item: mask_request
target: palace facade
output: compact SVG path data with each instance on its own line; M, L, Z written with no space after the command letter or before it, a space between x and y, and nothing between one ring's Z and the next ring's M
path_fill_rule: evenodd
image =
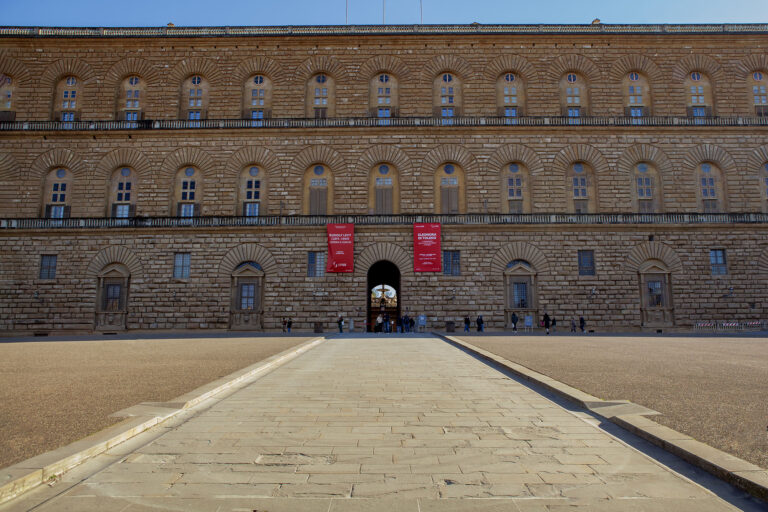
M563 328L582 315L592 330L688 330L701 321L760 321L768 308L768 25L671 25L501 26L476 24L451 26L68 28L0 27L0 331L7 335L97 331L219 329L278 330L284 318L292 318L294 330L332 329L339 313L359 326L384 311L393 317L426 315L429 329L483 315L488 330L509 329L512 314L538 322L545 311ZM326 273L327 223L355 224L354 273ZM413 223L441 223L442 272L414 272Z

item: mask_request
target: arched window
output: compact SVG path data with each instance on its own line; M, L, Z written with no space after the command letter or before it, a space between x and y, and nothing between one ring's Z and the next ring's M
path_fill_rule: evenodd
M396 167L388 163L381 163L374 166L370 173L369 188L369 212L375 214L399 214L399 176Z
M592 169L586 162L575 162L568 168L566 187L569 199L569 212L579 214L596 213L597 207L594 174Z
M130 272L123 264L114 263L107 266L99 273L98 278L96 317L95 321L97 330L109 329L124 329L128 312L128 295L130 280Z
M761 191L763 202L763 211L768 213L768 162L763 164L760 176Z
M685 83L686 90L687 112L688 117L711 117L713 114L713 93L709 78L706 74L699 71L693 71L688 76Z
M80 80L74 76L68 76L58 81L54 106L54 121L72 122L80 120L80 107L82 100Z
M232 273L230 327L234 329L262 329L263 304L262 306L264 273L260 264L252 261L240 263Z
M304 186L304 214L315 215L328 215L333 213L332 201L329 199L333 197L333 177L331 171L325 166L321 164L316 164L309 167L305 173Z
M114 218L127 218L135 216L136 208L136 174L130 167L122 167L113 172L110 184L110 200L109 215Z
M307 84L306 99L306 116L309 118L322 119L335 116L335 81L333 77L326 73L318 73L311 77Z
M443 124L453 124L453 118L461 115L462 101L462 86L460 78L457 75L450 72L443 72L434 79L433 86L434 91L433 96L433 115L443 119Z
M589 115L589 96L588 83L584 77L578 72L568 72L561 78L560 85L560 98L562 115L571 118L577 118Z
M398 117L399 113L398 88L398 80L393 74L386 72L375 75L371 80L370 85L370 116L382 119L378 124L387 124L386 119L393 117Z
M0 121L15 121L15 96L14 81L11 76L0 73Z
M210 87L208 82L202 75L191 75L183 82L180 101L181 109L180 115L182 119L193 121L197 121L207 119L207 113L209 105Z
M641 319L643 327L662 327L674 325L674 321L671 286L671 273L667 266L661 260L650 259L641 264L638 272L641 292Z
M654 165L646 162L641 162L634 166L633 198L635 201L635 211L642 213L659 213L661 210L661 194L659 176L658 172Z
M45 218L51 218L58 219L70 217L71 206L71 199L73 176L69 170L62 168L57 168L48 173L45 181L43 195L43 214Z
M497 108L499 116L509 118L516 118L524 115L525 101L525 84L521 75L509 71L502 74L498 77L496 86L497 92Z
M202 173L194 167L188 166L180 169L176 174L174 192L174 212L177 217L196 217L200 215L202 199Z
M265 214L266 208L265 202L266 196L266 174L263 168L256 164L252 164L245 167L242 171L240 177L238 214L247 217L254 217Z
M768 117L768 95L767 91L768 87L768 75L763 71L759 70L752 73L749 81L750 89L750 95L755 111L755 115L761 117Z
M721 170L714 164L709 162L704 162L698 166L698 179L699 185L698 189L701 209L704 213L720 213L726 210L723 179Z
M271 117L272 103L272 82L266 75L257 74L248 78L245 83L243 98L243 118L252 120L252 126L263 126L263 120Z
M133 75L126 78L122 81L118 96L117 111L117 120L137 121L144 118L143 110L143 106L145 98L145 83L139 76Z
M624 98L625 116L632 117L645 117L650 115L651 97L651 93L648 80L644 74L637 71L632 71L624 77L622 86Z
M466 213L466 200L464 194L465 182L464 171L458 164L452 163L447 163L440 166L435 174L435 188L436 192L435 209L436 213L443 214L453 214Z
M534 322L538 317L537 310L537 298L536 287L537 275L533 266L527 260L517 259L508 263L504 272L505 298L505 319L507 327L513 327L511 317L513 313L518 317L518 325L525 325L525 316L531 316Z
M523 164L519 162L514 162L507 165L502 171L502 184L503 210L505 213L516 214L531 213L531 207L529 177L528 168Z

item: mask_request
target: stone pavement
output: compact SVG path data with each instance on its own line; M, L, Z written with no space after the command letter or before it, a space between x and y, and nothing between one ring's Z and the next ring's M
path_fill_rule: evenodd
M405 511L423 512L480 511L562 511L577 508L593 511L725 511L738 509L591 424L587 414L571 412L437 338L334 338L154 438L151 442L120 455L116 462L51 495L50 490L35 511L147 511L151 510L272 512ZM33 506L29 497L0 510L28 510Z

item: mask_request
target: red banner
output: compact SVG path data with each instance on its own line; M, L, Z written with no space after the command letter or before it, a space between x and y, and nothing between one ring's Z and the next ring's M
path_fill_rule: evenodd
M354 224L327 224L328 254L326 272L331 273L349 273L353 272L354 262Z
M438 223L430 223L426 224L414 224L414 272L439 272L442 270L441 237L441 225Z

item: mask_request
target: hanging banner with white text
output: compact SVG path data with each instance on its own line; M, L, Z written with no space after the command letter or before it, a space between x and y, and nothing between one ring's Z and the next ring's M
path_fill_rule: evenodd
M352 273L354 270L354 224L327 224L328 254L326 269L327 273Z
M442 269L441 246L441 225L438 223L416 223L414 227L414 272L440 272Z

